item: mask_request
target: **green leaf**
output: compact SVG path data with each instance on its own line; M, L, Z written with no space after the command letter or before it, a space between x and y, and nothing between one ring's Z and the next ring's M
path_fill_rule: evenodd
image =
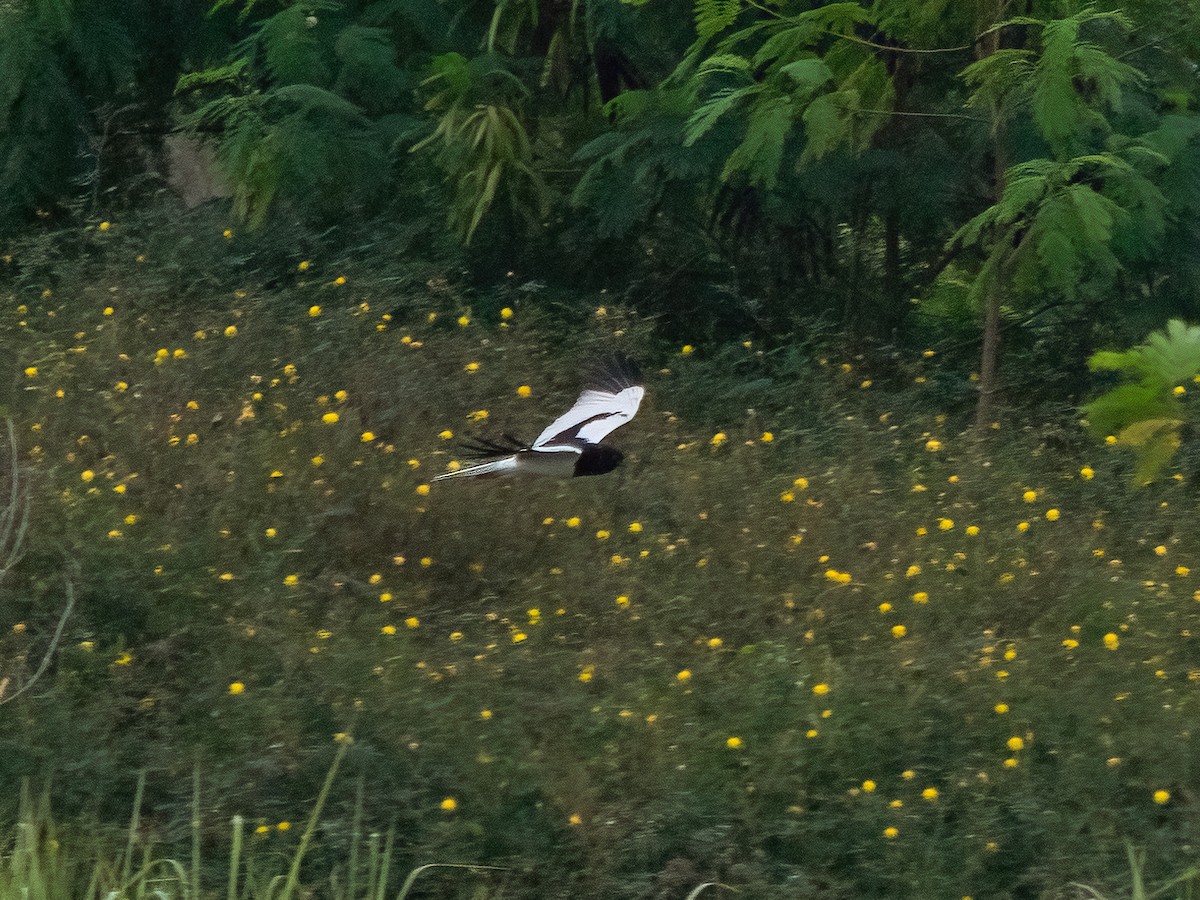
M264 54L266 68L280 84L303 83L326 85L331 78L323 47L310 24L310 18L315 19L322 13L335 10L338 6L326 0L309 0L309 2L286 7L261 23L250 40Z
M1103 437L1125 429L1132 423L1146 419L1172 417L1177 408L1169 394L1164 391L1161 384L1138 382L1121 385L1107 392L1082 408L1094 434Z
M1093 370L1119 371L1139 381L1117 386L1086 405L1083 409L1095 434L1116 436L1118 444L1131 448L1138 457L1136 480L1143 485L1154 479L1168 463L1180 445L1186 417L1195 414L1195 406L1181 402L1184 382L1189 382L1200 373L1200 327L1188 325L1180 320L1170 320L1164 330L1152 333L1144 344L1124 352L1104 351L1092 355L1088 366Z
M712 56L705 59L698 68L697 75L702 76L717 73L747 73L750 69L750 61L738 54L726 53Z
M1189 326L1180 320L1175 319L1169 321L1165 332L1156 332L1151 334L1146 345L1141 349L1143 356L1154 373L1165 383L1173 385L1190 380L1200 373L1200 326Z
M1066 195L1076 215L1079 229L1078 236L1094 244L1107 244L1111 238L1114 218L1122 212L1113 201L1094 190L1089 185L1073 184L1066 187Z
M1091 371L1114 371L1141 374L1145 374L1146 369L1142 355L1135 351L1097 351L1090 356L1087 362Z
M701 40L708 39L732 25L741 11L741 0L695 0L694 9L694 16L697 34Z
M844 95L835 92L821 95L809 103L802 116L805 127L806 143L801 156L800 165L807 165L821 158L849 140L850 130L844 118L839 104L845 100Z
M775 186L783 153L784 143L791 130L794 118L794 109L790 98L777 96L757 102L752 108L747 127L745 138L729 157L721 174L722 181L727 180L735 173L744 172L751 183L770 189Z
M1117 434L1117 444L1134 450L1137 460L1134 476L1135 483L1143 486L1153 481L1169 463L1181 445L1180 430L1183 422L1177 419L1163 418L1143 420L1128 427Z
M821 58L807 58L797 60L782 67L779 71L796 83L800 95L810 95L814 93L833 79L833 75L828 66Z
M692 114L684 126L684 146L691 146L708 132L723 115L735 107L740 100L762 90L761 84L747 88L718 90Z

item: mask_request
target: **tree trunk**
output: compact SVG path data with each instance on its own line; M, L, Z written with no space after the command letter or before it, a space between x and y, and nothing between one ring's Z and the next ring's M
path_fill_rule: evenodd
M985 290L984 300L982 346L979 371L979 391L975 419L976 430L980 432L989 427L993 421L999 398L999 354L1001 335L1001 312L1007 291L1006 276L1008 267L1001 265L996 268ZM991 138L993 143L992 204L999 203L1005 189L1008 157L1005 146L1006 131L1001 109L994 107L991 113ZM1000 29L996 28L978 43L976 57L982 59L994 54L1000 47ZM1004 18L1004 0L995 3L994 16L988 27Z
M975 421L976 428L982 431L992 423L997 403L997 395L999 391L999 381L998 370L1000 338L1000 312L1003 296L1003 286L997 281L993 281L988 287L985 298L982 349L980 361L979 384L979 396L977 402Z

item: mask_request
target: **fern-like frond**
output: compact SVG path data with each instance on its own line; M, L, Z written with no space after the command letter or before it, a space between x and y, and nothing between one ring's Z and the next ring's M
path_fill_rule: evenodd
M706 40L730 27L736 20L742 8L741 0L695 0L693 12L696 30L700 40Z
M325 13L336 11L340 5L330 0L310 0L306 3L288 6L261 22L250 40L264 55L266 68L278 84L306 83L324 85L329 83L331 74L325 48L314 32L319 23L319 17Z
M235 86L239 84L246 74L249 66L249 59L245 57L237 57L227 63L199 71L182 75L177 82L175 90L176 94L180 94L203 87L218 86Z
M762 91L763 87L760 83L736 89L729 88L718 90L694 112L685 125L684 134L684 146L691 146L712 129L720 118L733 109L742 101Z
M775 186L783 156L784 145L794 125L796 110L789 96L772 96L761 99L750 108L744 140L729 156L721 173L721 179L727 181L736 173L744 174L750 183L769 190Z
M1098 436L1114 436L1117 444L1133 451L1137 459L1135 482L1145 484L1156 478L1171 460L1182 441L1182 428L1194 414L1194 410L1181 402L1182 386L1200 375L1200 327L1188 325L1180 320L1170 320L1164 330L1152 333L1145 343L1126 351L1100 351L1088 359L1092 371L1116 371L1133 380L1107 391L1083 408L1092 431Z

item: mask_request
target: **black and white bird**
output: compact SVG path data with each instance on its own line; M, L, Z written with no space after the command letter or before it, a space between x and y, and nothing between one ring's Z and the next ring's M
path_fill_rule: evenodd
M616 355L590 377L573 407L544 429L534 442L528 445L506 434L501 441L477 439L472 445L464 445L480 462L434 477L434 481L455 478L487 478L538 475L563 477L600 475L613 471L625 456L621 451L601 442L611 433L634 418L644 395L640 373L634 363L623 355Z

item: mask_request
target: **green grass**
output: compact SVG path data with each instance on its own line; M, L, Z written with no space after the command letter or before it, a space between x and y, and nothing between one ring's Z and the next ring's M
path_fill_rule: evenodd
M78 254L31 242L0 275L0 346L11 365L2 402L16 429L23 494L0 485L14 523L30 511L19 558L0 584L1 784L36 783L44 800L0 795L7 896L332 896L682 897L699 896L1063 898L1097 895L1185 897L1194 890L1200 665L1200 559L1190 475L1132 492L1127 459L1063 425L1053 443L1014 418L983 443L962 432L961 375L917 350L881 368L813 346L704 345L685 356L606 296L563 298L510 285L482 293L413 264L291 258L248 265L239 240L194 234L173 251L168 235L118 226L82 237ZM647 364L647 401L635 422L613 436L627 463L608 477L522 484L428 484L455 459L455 438L477 430L532 435L574 399L579 363L616 345ZM62 621L62 637L44 674L33 681Z
M28 782L22 782L13 841L0 874L0 898L6 900L70 900L81 897L85 900L176 900L217 895L215 891L205 890L199 878L201 863L199 846L194 844L190 871L181 861L161 855L160 848L138 829L145 776L138 778L138 791L131 818L123 836L112 830L103 835L95 831L60 840L60 830L52 817L47 793L33 799ZM296 896L299 889L296 874L348 742L343 742L343 751L337 755L310 818L309 825L293 855L287 873L272 874L272 861L257 859L253 850L243 858L244 818L234 815L225 896L228 900L282 900ZM394 831L389 832L381 855L376 833L365 840L372 853L360 863L356 855L364 839L357 829L351 834L348 863L331 871L324 894L332 898L381 900L393 894L388 890ZM395 895L396 900L407 898L420 877L436 870L458 870L464 873L504 872L498 867L432 863L412 869ZM200 794L194 796L193 823L200 822ZM355 808L356 820L362 809L360 796ZM123 855L113 850L123 841L125 848Z

